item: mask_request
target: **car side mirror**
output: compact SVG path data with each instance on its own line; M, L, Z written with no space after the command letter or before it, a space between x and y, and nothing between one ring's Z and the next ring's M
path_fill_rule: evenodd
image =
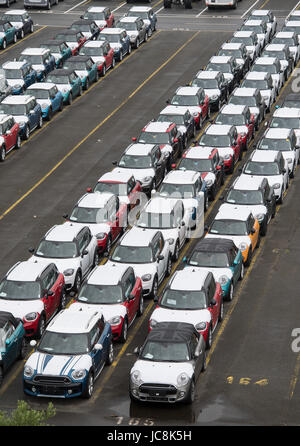
M7 346L8 345L10 344L10 339L9 338L7 339L6 340L5 342Z
M185 222L183 221L181 221L181 225L182 227L185 226Z
M30 343L31 348L32 347L36 347L37 343L37 341L35 340L31 340Z
M128 301L130 301L134 299L135 299L135 295L131 293L128 297Z
M52 290L48 290L47 293L48 296L53 296L54 294L54 292Z
M187 257L185 257L187 256L183 257L182 261L183 263L187 263Z
M94 349L98 351L102 350L103 349L103 345L101 344L95 344Z
M31 253L34 253L34 248L30 248L27 250Z
M137 356L139 356L140 351L140 347L136 347L134 350L134 354Z
M164 259L164 256L163 255L159 255L157 258L157 262L158 262Z
M68 217L68 214L64 214L63 217L65 219L69 218Z
M216 305L216 300L213 298L211 301L210 306L212 307Z
M113 161L112 164L112 165L117 166L118 162L117 161Z
M282 169L282 173L286 173L286 169L284 169L286 168Z
M174 143L177 143L179 141L178 138L175 138L174 141Z
M86 191L89 193L93 192L92 191L92 188L89 187L89 189L88 187Z
M82 253L82 257L88 255L88 251L86 250L85 249Z

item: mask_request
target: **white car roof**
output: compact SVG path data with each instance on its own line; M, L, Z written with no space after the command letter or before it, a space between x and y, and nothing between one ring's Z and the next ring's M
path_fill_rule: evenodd
M115 170L113 170L113 171L105 173L105 174L101 176L98 180L98 182L110 182L127 183L130 178L132 177L132 173L129 172L125 170L119 170L121 171Z
M254 80L264 80L268 76L268 72L261 72L255 71L251 71L246 74L245 79Z
M246 221L248 218L252 213L249 209L238 206L237 207L231 204L227 204L225 203L220 206L220 207L218 212L215 218L215 220L224 219L237 220L242 221Z
M186 86L184 87L179 87L176 91L176 95L193 96L197 94L199 90L199 87L190 86Z
M48 90L49 90L56 85L54 83L44 82L39 82L37 83L32 84L27 88L30 89Z
M203 159L208 159L211 154L212 154L213 150L217 150L211 147L193 146L187 150L184 155L184 158Z
M274 51L280 51L286 47L286 44L275 44L271 43L269 44L265 47L264 51L269 51L267 50Z
M240 96L245 97L250 96L254 96L255 92L256 92L256 88L250 88L238 87L233 91L233 95L236 96Z
M149 246L155 234L155 233L144 228L136 227L138 226L134 226L127 232L126 232L120 241L120 245L125 246L131 246L144 247ZM128 262L130 262L130 259L128 259Z
M138 12L147 12L153 9L151 7L143 6L134 6L130 8L129 11Z
M3 14L16 15L23 14L27 12L25 9L14 9L12 10L7 11Z
M228 61L231 57L232 56L212 56L210 60L209 61L209 62L214 63L227 63Z
M246 31L242 30L244 31L238 30L240 31L236 31L233 35L235 37L248 37L252 35L253 33L253 31Z
M189 268L175 272L170 282L170 289L177 290L201 290L209 273L209 270L202 270Z
M176 202L172 199L173 200L169 200L158 196L149 200L148 202L143 209L144 212L151 213L166 214L170 214L173 210L177 201Z
M287 128L269 128L263 136L263 138L278 139L287 139L289 136L291 130Z
M252 26L260 25L264 23L261 19L249 19L244 22L244 25L249 26L247 25Z
M37 47L31 48L32 47L24 49L21 53L23 55L42 55L46 53L49 53L49 49L45 48L35 48Z
M297 21L290 20L286 22L284 26L299 27L300 27L300 22L298 21Z
M7 279L14 281L23 281L27 282L31 281L35 281L45 269L48 265L43 262L33 261L22 261L12 267L11 269L7 274ZM49 264L51 263L49 260Z
M253 66L255 67L256 63L258 65L271 65L278 59L274 57L258 57L255 61Z
M98 40L94 41L89 41L84 44L84 47L91 47L96 48L94 47L98 48L102 47L105 43L107 41L102 40L98 41Z
M128 268L128 265L118 264L120 265L108 263L106 264L97 266L88 277L87 282L88 284L97 285L117 285L125 272Z
M173 105L168 105L159 113L163 115L165 114L180 115L185 115L186 111L184 107Z
M26 63L26 61L7 61L9 62L5 62L2 66L3 69L19 69L23 67Z
M222 49L226 49L231 50L229 49L235 50L233 49L238 49L244 45L241 43L236 43L230 42L228 43L223 43L221 47Z
M5 122L12 117L12 115L4 114L0 114L0 124L4 123Z
M120 20L120 22L130 22L132 23L136 21L137 17L129 17L125 16L127 17L122 17Z
M239 177L238 177L234 183L233 184L233 189L242 190L258 190L262 183L264 179L264 177L255 176L253 177L249 175L243 175Z
M221 73L222 72L211 70L213 71L208 71L202 70L197 73L196 78L203 79L215 79L219 73Z
M110 193L100 193L94 192L96 193L88 193L84 195L78 200L77 205L78 207L91 208L100 208L98 209L105 207L105 206L109 200L114 194Z
M125 152L127 156L128 155L145 156L149 154L154 146L154 144L149 144L135 143L137 144L133 144L128 147Z
M215 135L227 135L229 132L232 126L230 125L224 125L216 124L212 124L207 128L205 132L206 134Z
M253 10L251 13L251 15L258 16L264 16L268 15L269 11L270 12L269 10L259 9L257 10Z
M163 184L193 184L196 182L200 175L199 173L191 170L173 170L168 173L163 180Z
M125 30L122 28L105 28L99 33L104 35L107 34L119 34L123 31Z
M87 9L88 12L102 12L106 9L105 5L104 7L96 6L98 7L93 6Z
M65 222L65 223L58 225L53 226L45 235L45 239L51 241L60 241L64 242L73 241L77 234L81 231L82 227L75 224L75 225L71 222Z
M281 107L281 108L276 109L273 114L273 117L285 117L296 118L300 118L300 109L298 108Z
M33 96L29 95L10 95L3 99L2 103L9 104L25 104L29 102L30 100L34 98Z
M45 331L51 331L59 333L88 333L97 320L102 316L101 312L93 310L78 310L72 309L72 305L69 309L62 310L50 323L47 327Z
M293 11L290 15L290 17L297 16L299 16L300 15L300 11L298 10Z
M250 160L256 162L273 162L277 159L278 151L272 150L254 150L251 155L251 156Z
M295 34L295 32L293 31L280 31L275 34L274 38L278 37L279 38L290 38L294 36Z
M155 122L151 122L146 125L143 130L149 132L167 132L170 126L170 123L166 122L162 122L154 121Z
M232 104L228 104L224 106L220 111L221 114L232 114L236 115L239 114L243 114L244 110L248 107L245 105L238 105Z

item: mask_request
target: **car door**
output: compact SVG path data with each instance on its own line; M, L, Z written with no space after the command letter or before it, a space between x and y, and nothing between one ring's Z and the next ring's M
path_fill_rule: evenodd
M8 129L10 132L10 148L14 146L15 146L19 132L19 124L17 123L16 122L12 116L9 120L8 125Z
M161 234L158 234L154 242L153 249L154 255L154 259L157 263L157 267L158 281L160 283L164 277L166 269L166 259L164 253L164 242Z
M218 320L219 308L219 302L215 299L216 293L216 284L214 279L212 275L211 275L207 290L208 294L208 308L211 314L212 320L213 329L214 329L216 325ZM215 304L214 301L214 299L215 300Z
M60 304L63 287L64 285L64 281L62 276L59 272L54 263L52 266L52 275L50 285L50 291L53 292L53 312L55 312L58 308Z
M129 326L135 317L137 312L137 305L138 299L136 295L134 294L133 290L136 282L135 277L133 271L129 270L125 274L122 280L123 284L124 294L126 301L127 312L128 318L128 324Z
M204 90L202 90L199 95L199 104L201 107L201 109L202 119L206 118L208 114L209 104L209 99L207 95L205 95Z
M17 349L18 345L16 336L15 335L15 328L11 322L7 321L1 331L2 343L5 349L5 355L3 359L3 367L5 372L15 360L17 356L18 351Z
M89 334L90 342L90 349L91 347L90 353L92 361L94 372L94 377L96 377L101 370L102 366L103 367L106 355L105 356L104 345L102 349L95 349L95 345L99 343L103 344L100 342L103 331L104 324L100 324L100 319L92 328Z
M193 334L191 339L189 343L189 346L191 358L193 362L195 381L197 381L202 369L203 360L203 356L205 348L205 346L203 342L202 343L202 338L201 335L199 341L196 335L197 334Z
M83 276L85 276L89 269L91 264L90 257L90 253L88 249L89 241L90 243L89 236L89 231L85 227L78 235L77 237L80 256L80 261L82 273Z
M231 271L232 271L233 277L233 282L234 286L235 286L239 279L241 271L241 266L242 260L240 256L239 255L239 250L235 247L233 247L229 250L228 255L228 259Z
M174 218L176 227L178 228L178 232L179 246L182 247L185 241L187 233L187 228L190 222L189 221L189 214L187 211L185 214L183 203L179 200L175 205L173 210L174 214Z
M42 300L46 316L46 320L48 321L51 317L56 309L56 297L54 293L51 288L53 287L54 283L54 271L51 265L49 265L47 269L42 273L40 280L41 280L42 294Z

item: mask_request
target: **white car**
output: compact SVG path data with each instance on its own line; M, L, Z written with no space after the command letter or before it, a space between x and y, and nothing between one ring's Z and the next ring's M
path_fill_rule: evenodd
M25 48L21 53L19 57L19 61L22 61L30 63L32 67L37 73L37 78L40 82L46 75L46 65L49 64L49 70L51 65L51 58L52 60L52 69L56 68L55 67L55 59L48 48Z
M284 32L292 32L296 33L298 40L299 44L300 42L300 21L298 20L289 20L287 21L286 21L284 26L282 27L281 31Z
M98 264L98 249L96 237L92 235L88 227L75 225L69 221L64 224L53 226L45 235L41 240L36 250L30 249L33 254L29 260L33 262L43 262L45 263L54 262L57 268L64 275L67 292L73 289L76 293L79 289L83 279L89 272L93 268Z
M254 178L258 176L267 178L270 187L272 187L278 203L282 203L284 194L289 185L289 180L288 165L281 152L272 150L254 150L251 154L248 160L241 171L242 172L241 177L245 175L249 175Z
M158 230L162 233L164 240L173 240L173 242L170 246L172 260L176 261L178 260L180 251L184 244L188 235L187 234L190 222L190 213L185 211L182 201L176 198L174 199L166 199L154 196L140 212L140 214L135 224L139 228L143 229L148 233L155 234Z
M258 88L239 87L235 89L229 99L229 104L242 105L247 105L249 108L251 113L254 114L256 121L256 130L258 130L260 123L264 120L266 109L266 104Z
M106 18L110 17L109 16L109 12L105 6L101 7L102 6L92 6L87 9L84 14L81 18L92 20L96 23L99 28L102 29L106 27L107 25Z
M252 31L237 31L235 32L234 32L233 36L230 41L233 43L242 43L245 45L252 62L260 55L261 51L261 46L256 33Z
M251 71L247 73L240 87L247 89L248 88L255 88L259 89L261 95L266 105L266 110L269 111L272 105L276 99L276 90L271 74L266 72Z
M267 25L271 32L271 37L275 35L277 28L277 19L272 10L258 9L256 10L252 10L250 16L247 18L250 20L255 20L259 19L264 21Z
M278 58L280 62L281 68L284 72L285 80L287 80L291 73L293 69L294 62L294 58L290 52L289 47L287 44L275 44L272 42L266 46L263 52L262 57L276 57Z
M300 46L297 35L295 32L281 31L277 33L276 34L272 40L273 45L274 44L284 44L288 45L290 52L293 57L294 61L294 65L295 67L298 61L299 61L300 55Z
M242 0L206 0L206 5L208 9L212 9L224 6L232 7L231 8L236 10L238 2Z
M158 122L172 122L176 124L177 128L181 133L183 137L184 144L184 148L186 148L189 140L195 138L196 134L196 128L194 119L189 110L184 108L180 106L169 105L163 109L160 113L157 119Z
M170 275L172 266L172 254L170 250L173 240L164 240L162 233L158 229L156 232L148 231L144 228L134 226L124 234L114 249L106 264L116 264L114 265L124 264L133 268L136 275L142 279L143 295L153 298L157 296L158 288L159 284L164 280L165 276Z
M55 98L58 93L58 88L54 83L46 82L37 82L27 87L26 94L34 96L36 98L36 102L40 105L42 109L43 117L47 116L47 120L51 118L53 112L52 105L52 101L51 99ZM59 109L60 111L63 107L63 98L61 95L61 101Z
M285 160L287 161L289 173L291 178L293 178L295 174L296 167L299 162L299 146L297 146L297 140L296 135L293 129L289 128L280 128L274 126L274 121L272 119L273 127L268 129L261 138L258 143L256 148L259 150L277 150L281 152Z
M180 169L182 170L173 170L167 174L157 192L152 190L152 195L158 195L168 201L173 199L175 200L180 199L182 202L184 207L184 211L188 216L188 228L196 228L200 231L199 236L202 236L203 232L203 226L204 212L207 208L208 204L208 199L206 185L203 180L200 173L190 170Z
M121 17L119 21L117 22L116 27L125 29L130 39L130 43L134 48L138 48L141 43L148 41L148 33L147 26L144 22L142 18L134 16L136 17Z
M3 18L9 21L13 27L14 26L18 31L18 37L22 39L24 38L24 34L25 34L23 27L25 27L28 22L29 22L30 18L29 14L28 13L25 9L11 9L4 13L4 14ZM33 34L34 26L33 28L33 23L32 20L29 28L29 32ZM4 4L3 0L0 3L0 4Z
M116 60L121 61L126 54L131 54L132 49L130 41L126 50L126 45L122 45L122 42L128 37L125 29L121 28L110 27L106 27L100 32L99 39L105 39L109 42L110 46L114 51L114 56Z
M239 80L242 76L242 71L240 67L233 56L214 56L210 58L210 59L205 69L208 71L221 71L223 74L228 87L230 92L238 85Z
M246 20L240 28L241 31L251 31L255 32L260 43L261 49L262 50L265 46L266 44L270 42L271 38L271 32L270 28L268 28L267 24L262 20L257 19L253 20L249 19L250 20Z
M152 34L156 29L156 25L157 19L152 7L148 6L132 6L128 11L126 14L127 17L141 17L145 24L147 25L148 29L148 36L150 37Z
M271 75L278 95L285 81L284 72L281 67L280 60L275 57L258 57L252 67L251 71L269 72Z
M202 125L203 121L209 116L209 100L204 91L201 87L189 86L179 87L172 98L170 103L176 106L180 106L184 109L188 110L194 118L196 127L198 130Z
M300 147L300 109L291 107L282 107L276 108L275 106L275 110L269 125L270 125L270 128L282 128L293 129L295 133L296 137L296 141L295 146Z
M15 90L22 94L22 93L26 88L25 86L24 75L27 75L27 68L24 66L28 65L23 61L7 61L9 62L5 62L2 66L3 71L4 69L4 74L8 84L10 86Z
M125 203L129 208L136 204L139 198L140 184L134 177L130 171L127 172L124 168L123 172L116 169L110 172L107 172L100 177L97 182L93 190L95 192L104 193L112 193L118 196L120 203ZM92 188L88 188L88 193L92 192Z
M203 88L205 93L209 98L210 110L219 110L222 103L226 103L228 98L228 90L223 73L219 71L212 71L200 70L196 75L191 84L192 86L201 87Z

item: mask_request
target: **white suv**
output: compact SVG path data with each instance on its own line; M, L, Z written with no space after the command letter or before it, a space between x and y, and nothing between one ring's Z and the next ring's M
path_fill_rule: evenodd
M80 287L82 280L98 262L98 249L96 237L91 234L90 229L86 226L73 225L70 221L66 223L52 227L41 240L36 250L29 249L34 254L29 260L35 262L35 261L49 263L49 261L55 263L58 270L64 275L66 287L66 291L73 289L77 292Z
M247 73L241 85L242 88L255 88L259 89L261 95L265 102L266 106L266 110L269 111L272 105L276 99L276 89L272 78L270 73L264 72L252 71Z
M281 67L280 60L276 57L258 57L252 67L251 71L269 72L271 74L276 90L276 92L278 95L284 83L284 72Z

